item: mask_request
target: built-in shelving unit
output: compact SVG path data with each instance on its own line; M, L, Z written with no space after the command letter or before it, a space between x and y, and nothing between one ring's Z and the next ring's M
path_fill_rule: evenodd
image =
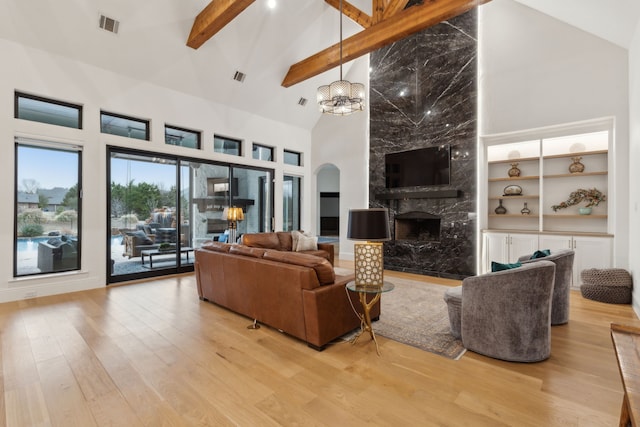
M571 132L571 127L538 130L483 138L486 170L483 196L486 215L481 221L483 225L483 271L487 271L490 261L513 262L531 248L552 249L568 248L576 251L576 265L603 268L611 265L611 252L613 237L610 233L609 210L609 198L611 194L609 147L612 143L612 124L603 120L594 124L587 123L581 131ZM593 207L590 214L581 214L579 208L586 206L586 202L553 211L553 207L567 201L571 193L579 189L589 190L594 188L607 195L607 200ZM579 271L576 267L574 274L574 285L579 286ZM496 213L498 206L505 208L507 213ZM526 204L529 214L520 213Z

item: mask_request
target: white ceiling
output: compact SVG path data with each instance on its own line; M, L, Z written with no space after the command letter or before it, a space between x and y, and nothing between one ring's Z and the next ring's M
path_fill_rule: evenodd
M197 50L186 47L186 41L195 17L210 0L1 0L0 5L0 37L15 41L179 91L191 94L275 120L311 129L321 115L315 106L316 87L338 79L338 70L332 70L289 88L282 88L281 83L290 65L338 42L339 18L337 11L322 0L278 0L274 10L267 8L267 0L257 0L231 23ZM640 15L640 0L516 0L623 47L627 49ZM97 27L100 13L121 21L117 36ZM357 25L344 18L344 38L360 30ZM370 14L371 0L350 0L353 4ZM247 75L243 84L231 79L237 69ZM305 108L298 105L300 96L309 99Z
M515 0L518 2L599 37L624 48L628 49L635 30L639 23L640 17L640 0Z

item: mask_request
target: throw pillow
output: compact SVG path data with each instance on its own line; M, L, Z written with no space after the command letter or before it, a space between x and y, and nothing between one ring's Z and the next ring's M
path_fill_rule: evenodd
M312 236L301 234L298 238L296 249L295 251L298 252L312 250L318 250L317 241L317 236Z
M298 231L295 230L291 232L292 238L292 247L291 251L296 251L299 239L299 236L303 234L299 231Z
M521 267L522 264L520 262L512 263L513 264L505 263L500 263L492 261L491 264L491 271L494 272L502 271L519 267Z
M550 255L550 251L549 249L545 249L543 250L538 250L534 252L530 259L536 259L545 257Z

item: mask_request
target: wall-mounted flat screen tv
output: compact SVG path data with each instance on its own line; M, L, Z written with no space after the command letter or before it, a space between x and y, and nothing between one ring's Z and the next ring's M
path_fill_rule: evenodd
M450 184L450 148L448 144L437 146L385 154L385 174L386 188L394 188L420 186L447 185Z

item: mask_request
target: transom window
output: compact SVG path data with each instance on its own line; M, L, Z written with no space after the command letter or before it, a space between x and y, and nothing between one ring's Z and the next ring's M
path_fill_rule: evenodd
M240 140L233 139L220 136L214 134L214 152L223 153L238 156L242 156L241 145L242 145Z
M73 128L82 129L82 106L65 102L27 94L15 92L15 105L14 118Z
M150 124L149 120L139 119L113 113L101 111L101 132L103 133L121 136L131 138L145 140L150 140L149 125Z
M301 166L301 153L289 150L284 150L284 163L297 166Z
M256 159L268 161L274 161L274 157L273 153L274 151L273 147L271 147L255 143L254 142L252 152L252 158Z
M190 130L173 126L165 125L165 144L191 148L198 149L200 148L201 134L200 132Z

